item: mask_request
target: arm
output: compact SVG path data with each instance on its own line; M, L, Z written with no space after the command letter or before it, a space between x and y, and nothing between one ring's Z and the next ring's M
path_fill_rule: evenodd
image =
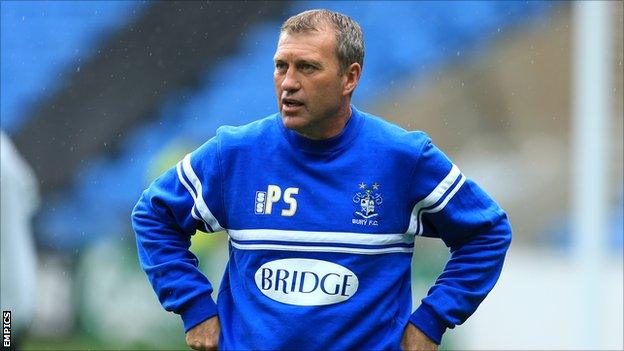
M208 191L214 189L220 189L218 171L206 172L216 159L216 143L209 142L191 155L187 155L184 160L157 179L145 190L132 212L132 222L136 235L139 260L160 302L165 309L180 315L186 332L212 317L217 316L217 306L211 297L212 287L209 281L198 269L198 258L189 250L191 243L190 237L199 229L208 233L222 229L217 218L222 216L220 192Z
M496 283L501 272L506 252L511 242L511 228L504 212L477 184L465 178L443 153L428 141L424 147L415 171L415 178L425 179L418 190L420 199L413 208L410 230L416 235L441 238L450 249L451 256L440 276L409 320L431 340L439 344L446 329L463 323L476 309Z
M405 328L400 345L402 350L409 351L438 351L438 345L430 339L411 323L408 323Z

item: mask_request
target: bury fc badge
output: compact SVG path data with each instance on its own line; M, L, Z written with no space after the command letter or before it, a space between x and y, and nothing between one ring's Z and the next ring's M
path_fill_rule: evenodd
M383 199L379 189L380 189L380 185L376 182L369 188L365 183L361 182L359 185L359 191L355 193L352 199L355 207L354 217L351 223L359 225L377 226L380 220L378 208L383 204Z

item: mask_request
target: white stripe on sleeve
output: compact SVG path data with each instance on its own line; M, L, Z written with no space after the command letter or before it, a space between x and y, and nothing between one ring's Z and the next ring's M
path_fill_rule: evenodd
M205 221L201 218L196 215L195 210L196 196L193 189L190 186L182 174L182 162L180 162L176 165L176 169L179 180L187 190L193 199L193 201L194 205L192 207L190 211L191 215L195 220L200 221L201 221L203 225L206 232L211 232Z
M443 201L443 202L434 208L430 209L426 209L420 212L419 217L418 223L419 223L417 236L423 234L424 227L422 223L422 213L435 213L441 211L461 187L467 178L462 174L460 180Z
M416 204L413 208L407 233L410 234L422 235L423 230L422 221L421 222L423 212L433 213L441 211L464 183L465 178L457 166L453 164L451 169L445 178L432 190L430 194ZM447 190L461 177L460 181L455 186L447 195L445 199L439 205L432 209L425 209L428 207L432 206L442 199Z
M218 221L213 215L206 204L203 198L202 185L199 179L195 173L190 163L190 154L187 154L184 158L182 162L182 169L184 173L190 182L190 186L192 186L195 191L197 195L194 200L195 200L195 205L200 215L205 222L216 232L224 230L224 228L220 225Z

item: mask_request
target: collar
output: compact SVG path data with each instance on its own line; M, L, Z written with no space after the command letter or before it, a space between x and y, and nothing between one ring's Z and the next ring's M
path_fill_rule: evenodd
M292 130L286 128L282 121L281 115L278 112L276 120L279 125L281 131L290 144L297 149L311 153L329 153L340 149L346 146L353 141L358 134L360 130L364 120L362 113L351 104L351 115L342 131L337 135L328 139L316 140L310 139L303 136Z

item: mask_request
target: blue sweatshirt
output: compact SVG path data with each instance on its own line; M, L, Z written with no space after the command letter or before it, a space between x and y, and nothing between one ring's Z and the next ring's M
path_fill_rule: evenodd
M446 329L462 323L472 314L497 281L511 238L511 230L505 213L483 190L464 176L423 132L408 132L379 118L352 108L351 118L339 136L323 141L309 140L284 127L279 114L239 127L220 127L215 136L153 182L143 193L132 214L140 262L164 308L181 315L186 331L217 313L221 322L220 349L301 349L324 350L364 349L398 349L405 326L410 321L438 344ZM411 261L416 236L438 237L450 248L451 256L442 274L413 313L411 303ZM211 297L212 285L198 269L198 260L189 250L192 236L198 229L208 233L226 230L229 238L229 259L215 303Z

